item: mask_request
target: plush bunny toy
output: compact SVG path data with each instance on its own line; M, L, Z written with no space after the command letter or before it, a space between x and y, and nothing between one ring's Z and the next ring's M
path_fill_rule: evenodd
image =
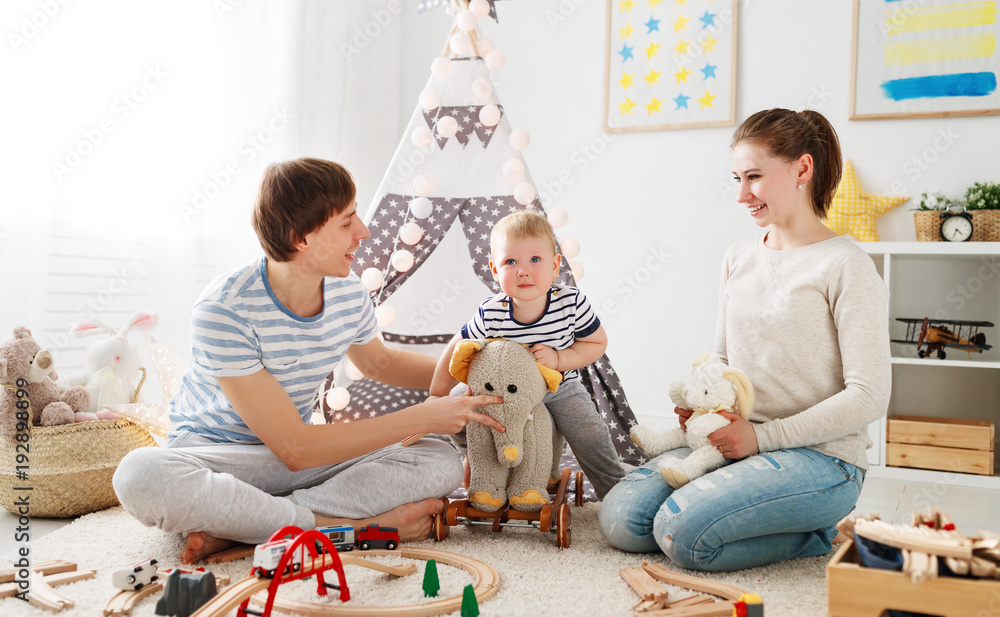
M686 445L691 447L692 453L684 459L668 458L658 464L660 474L669 485L676 489L701 476L722 466L725 460L722 454L710 444L709 435L720 428L728 425L730 421L716 412L731 411L749 420L754 404L754 390L749 378L741 371L727 367L715 353L706 353L694 363L690 379L686 382L674 382L669 389L670 398L677 406L694 412L686 423L686 432L679 427L662 433L637 425L630 430L630 438L651 458Z
M90 412L95 412L110 404L131 403L140 377L141 361L138 350L129 344L127 337L131 331L147 331L158 324L158 314L146 311L137 311L130 316L123 327L117 331L97 319L85 320L72 325L71 331L74 336L81 337L108 333L110 336L91 345L86 354L87 370L65 378L60 382L66 385L85 385L91 392Z

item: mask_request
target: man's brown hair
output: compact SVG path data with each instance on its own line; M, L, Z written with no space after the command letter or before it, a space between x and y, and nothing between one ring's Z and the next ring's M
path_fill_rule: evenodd
M314 158L300 158L293 160L273 163L265 169L252 215L252 223L261 245L267 257L277 262L289 261L297 251L295 244L327 222L332 216L339 214L356 199L356 186L350 173L340 163Z

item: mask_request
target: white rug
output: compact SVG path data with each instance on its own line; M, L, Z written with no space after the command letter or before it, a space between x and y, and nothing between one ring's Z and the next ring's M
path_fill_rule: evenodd
M554 535L531 530L506 530L497 534L486 528L454 527L448 539L440 544L430 541L406 545L441 549L473 557L494 566L501 576L500 592L480 604L481 617L527 617L575 615L632 616L631 608L640 600L619 575L619 568L640 566L644 558L679 572L700 576L762 595L767 617L826 616L825 564L832 555L801 559L734 573L708 575L679 570L660 554L644 555L625 554L610 547L599 533L596 517L599 503L572 508L572 546L566 550L556 548ZM59 559L77 563L79 567L98 570L95 579L55 587L56 592L74 601L76 605L59 615L98 617L115 591L110 584L110 571L152 556L160 560L160 567L177 566L182 538L143 527L118 507L101 512L88 515L30 544L32 564ZM418 566L418 573L401 579L355 566L346 566L352 606L404 605L424 602L422 585L425 562L405 560ZM462 570L439 564L440 598L461 594L464 586L472 582L472 577ZM9 617L49 616L53 614L13 598L0 599L0 614ZM307 601L319 601L313 580L283 585L281 594ZM209 566L210 571L237 580L247 573L251 563L247 560ZM137 617L153 616L158 593L146 598L131 613ZM689 591L668 586L672 600L693 594ZM10 568L16 556L8 553L0 563L0 569ZM400 558L383 558L386 563L401 563ZM326 576L329 583L337 578L332 572Z

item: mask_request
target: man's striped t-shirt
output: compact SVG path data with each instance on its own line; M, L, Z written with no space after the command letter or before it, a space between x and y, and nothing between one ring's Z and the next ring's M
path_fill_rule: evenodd
M513 318L513 306L510 296L502 292L483 301L480 305L476 314L461 330L462 339L493 338L505 338L525 345L544 344L558 351L572 346L577 338L583 338L596 332L601 324L585 295L576 288L558 285L554 285L549 291L545 311L539 319L529 324L519 322ZM564 381L577 376L577 370L565 372Z
M262 257L248 265L216 279L204 291L192 310L192 360L177 394L170 403L171 440L183 432L190 431L218 442L261 443L233 409L221 390L217 378L247 376L264 369L276 378L291 398L303 419L309 423L315 395L325 379L342 359L351 345L368 343L377 335L377 327L372 302L360 281L354 274L347 278L329 277L324 278L324 308L319 314L306 318L294 314L278 301L267 280L266 259Z

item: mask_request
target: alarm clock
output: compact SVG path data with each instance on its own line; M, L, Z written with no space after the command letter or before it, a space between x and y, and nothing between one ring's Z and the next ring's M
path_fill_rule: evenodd
M972 215L965 211L959 212L946 211L941 214L940 236L944 241L955 242L962 242L967 241L971 238L973 231Z

